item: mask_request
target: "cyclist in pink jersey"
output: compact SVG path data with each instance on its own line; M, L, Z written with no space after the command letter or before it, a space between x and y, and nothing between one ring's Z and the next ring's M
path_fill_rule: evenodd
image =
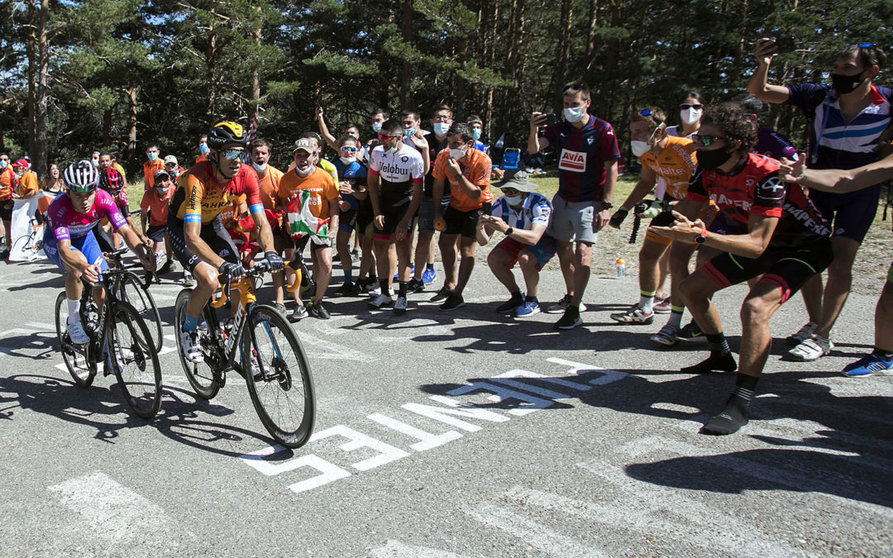
M66 272L66 292L68 307L68 321L67 328L72 341L80 345L90 340L79 320L79 308L82 291L81 278L94 287L93 292L94 300L100 305L103 301L103 291L95 285L101 281L101 272L109 268L93 234L93 229L101 219L107 218L117 232L121 234L127 244L136 254L145 268L151 271L155 268L153 249L142 243L138 235L126 222L117 207L114 198L106 192L96 188L99 181L99 172L86 160L71 165L64 171L63 178L67 191L52 202L47 211L48 226L44 238L44 248L48 259Z

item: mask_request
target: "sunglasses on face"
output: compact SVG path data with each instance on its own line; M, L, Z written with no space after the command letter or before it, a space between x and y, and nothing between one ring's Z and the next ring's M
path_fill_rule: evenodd
M353 153L357 151L356 147L344 146L339 149L343 152L346 152Z
M684 110L688 109L692 109L699 110L703 108L703 104L680 104L680 109Z
M379 134L379 140L383 142L388 140L389 139L398 138L402 137L402 135L398 136L399 135L392 135L394 136L389 135L385 135Z
M726 138L719 136L712 135L708 135L697 134L695 137L695 141L702 146L706 147L710 146L717 141L721 140L725 140Z
M221 156L228 160L233 161L240 159L244 151L239 149L230 149L221 151Z

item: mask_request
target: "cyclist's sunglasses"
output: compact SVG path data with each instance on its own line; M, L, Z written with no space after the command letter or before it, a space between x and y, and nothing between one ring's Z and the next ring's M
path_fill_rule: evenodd
M220 152L222 157L228 160L233 161L240 159L244 153L244 149L227 149Z
M694 137L694 141L703 146L707 147L711 146L715 142L721 140L725 140L726 138L720 136L696 134Z

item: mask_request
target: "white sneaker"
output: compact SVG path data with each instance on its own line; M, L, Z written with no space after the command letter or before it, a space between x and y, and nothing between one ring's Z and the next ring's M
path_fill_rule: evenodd
M402 296L398 296L395 303L393 307L394 313L397 315L401 315L405 313L407 309L407 301L406 297Z
M90 339L83 327L79 318L76 322L67 324L67 329L71 342L80 345L88 343Z
M191 331L180 331L180 338L184 357L189 361L195 363L203 362L204 358L198 338L199 331L198 329Z
M786 340L790 345L795 346L810 338L817 326L817 324L813 322L809 322L792 335L786 338Z
M818 359L831 353L834 346L830 339L826 339L812 333L810 338L806 339L794 348L788 351L787 356L790 360L802 362L810 362Z
M380 294L368 303L368 306L373 309L380 309L389 306L393 305L393 300L391 296L387 294Z

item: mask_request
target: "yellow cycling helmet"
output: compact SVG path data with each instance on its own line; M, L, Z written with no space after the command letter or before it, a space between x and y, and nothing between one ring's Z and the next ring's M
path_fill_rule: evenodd
M247 146L248 140L246 132L243 126L233 121L220 121L213 125L207 135L207 144L210 149L216 150L220 150L226 145L238 145Z

